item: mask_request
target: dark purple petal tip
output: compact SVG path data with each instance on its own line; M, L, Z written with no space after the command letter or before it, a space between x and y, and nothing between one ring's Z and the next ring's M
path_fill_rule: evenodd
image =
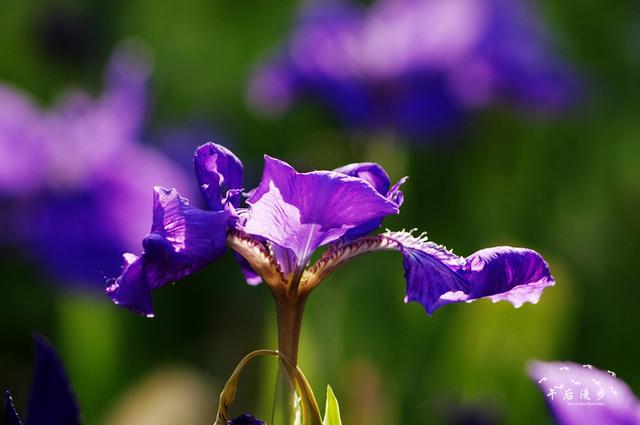
M266 425L265 422L258 419L247 413L245 413L229 421L228 422L229 425Z

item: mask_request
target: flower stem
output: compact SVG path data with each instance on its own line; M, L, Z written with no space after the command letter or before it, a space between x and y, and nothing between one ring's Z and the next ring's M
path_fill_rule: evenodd
M279 352L286 356L295 366L297 364L299 340L306 297L296 293L287 292L274 294L276 304L278 332L278 348Z
M278 351L283 355L291 362L293 366L297 366L299 342L304 308L306 299L306 295L301 295L297 290L288 290L291 288L282 288L283 290L273 292L276 303L278 335ZM281 360L280 367L280 391L276 396L280 401L279 405L280 413L281 425L288 425L294 423L295 410L295 399L296 395L295 390L292 386L287 384L293 379L290 369Z

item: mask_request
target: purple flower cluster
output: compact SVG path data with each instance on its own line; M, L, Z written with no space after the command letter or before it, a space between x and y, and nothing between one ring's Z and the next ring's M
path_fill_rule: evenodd
M552 55L543 31L527 0L379 0L367 9L339 2L330 2L305 10L282 50L264 63L253 76L248 89L249 102L256 109L266 114L281 113L298 97L309 96L318 99L332 109L347 126L372 131L397 131L411 138L451 130L469 112L503 100L519 105L544 111L562 110L576 100L577 85L568 66Z
M96 99L81 91L70 92L50 110L41 110L25 95L6 85L0 85L0 208L2 229L0 243L17 243L26 246L25 251L63 282L102 284L104 275L118 272L120 252L132 249L148 227L148 220L143 212L151 195L150 187L159 182L171 183L188 192L189 183L182 169L156 150L139 142L146 106L146 86L150 69L147 63L129 49L122 48L114 55L107 70L104 93Z
M109 283L107 293L115 303L152 317L151 291L196 272L222 255L228 246L239 254L239 262L249 283L265 282L276 294L298 292L303 298L328 275L344 262L363 254L386 249L402 253L407 284L406 301L420 302L429 314L444 304L487 298L497 301L506 300L518 307L526 302L537 302L544 288L555 284L547 265L539 254L529 249L506 247L485 248L464 259L412 232L385 232L373 235L385 216L399 213L404 197L400 189L405 177L392 186L385 169L374 163L351 164L332 171L298 172L286 162L266 156L263 176L257 188L243 193L243 165L232 152L220 145L209 143L197 149L194 160L196 175L209 210L201 210L193 206L174 189L155 188L152 232L143 240L143 255L126 254L123 274ZM318 261L309 266L312 254L323 245L328 247Z

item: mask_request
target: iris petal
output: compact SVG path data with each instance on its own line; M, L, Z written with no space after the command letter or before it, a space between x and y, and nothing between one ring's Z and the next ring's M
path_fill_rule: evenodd
M399 206L403 203L403 195L399 188L406 181L406 177L397 182L390 190L390 179L383 167L375 163L352 163L334 170L335 171L352 177L356 177L362 179L370 184L376 189L376 191ZM379 228L382 223L383 217L370 220L361 225L349 230L344 237L345 240L352 240L364 235L368 234Z
M368 221L399 212L397 205L378 193L370 184L361 179L334 172L318 171L307 173L299 173L286 163L265 155L265 169L260 185L247 202L250 204L244 229L247 233L263 237L271 242L292 250L296 257L299 265L305 264L314 250L341 237L349 230Z
M589 365L582 365L566 362L537 362L532 362L529 371L530 377L537 382L545 398L559 425L581 425L585 424L602 425L640 425L640 402L625 383L612 374L596 369Z
M389 191L390 183L389 177L383 167L376 163L352 163L336 169L333 171L350 176L360 178L366 181L374 187L378 193L385 195Z
M432 314L438 307L455 302L470 302L480 298L488 298L495 302L503 300L511 302L518 309L524 302L537 303L544 289L555 284L547 264L537 252L526 248L497 247L484 249L473 254L465 259L432 242L417 238L406 232L391 232L381 235L396 242L404 258L405 277L407 281L407 294L405 301L416 301L423 305L428 314Z
M153 223L151 232L143 241L144 252L141 257L126 253L124 271L106 291L115 303L149 316L153 314L151 306L151 290L183 278L201 269L225 252L226 244L226 232L230 214L226 211L203 211L193 207L173 189L169 190L157 186L154 190L154 200Z
M219 211L223 209L225 201L229 201L234 207L238 207L240 200L240 190L243 186L243 166L241 161L228 149L220 145L209 142L199 147L195 152L194 163L196 175L200 185L201 191L210 209L214 211Z

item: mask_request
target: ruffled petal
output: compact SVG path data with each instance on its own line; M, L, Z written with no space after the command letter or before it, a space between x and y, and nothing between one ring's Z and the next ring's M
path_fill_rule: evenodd
M200 185L201 191L210 209L214 211L219 211L223 209L226 202L228 202L235 207L238 207L240 200L240 191L243 186L243 167L242 163L231 151L224 147L215 143L209 142L199 147L195 152L194 163L196 175Z
M376 163L352 163L336 169L333 171L353 177L357 177L366 181L374 187L378 193L386 195L389 190L390 184L389 176L382 166Z
M405 177L398 182L390 189L390 179L383 167L375 163L353 163L339 168L333 171L353 177L356 177L364 180L373 186L377 192L386 197L400 207L403 201L403 195L399 188L408 179ZM344 237L345 240L352 240L364 235L368 234L379 228L382 223L383 217L370 220L361 225L349 230Z
M488 298L495 302L503 300L511 302L518 309L524 302L537 303L544 289L555 284L547 264L539 254L532 250L523 248L501 247L490 248L479 251L466 258L460 257L442 247L421 237L414 237L408 232L390 232L380 235L396 243L395 247L403 254L407 293L405 301L416 301L423 305L428 314L432 314L438 307L455 302L470 302L480 298Z
M544 362L534 361L529 368L529 376L537 383L545 398L556 420L559 425L636 425L640 424L640 403L636 397L622 380L616 378L613 372L608 373L588 365L583 365L567 362Z
M15 409L11 395L9 391L5 391L5 416L7 425L23 425L16 410Z
M140 257L130 254L125 254L125 264L123 273L107 289L107 293L115 303L145 315L152 316L151 299L151 290L179 280L201 269L225 252L226 244L226 233L230 218L229 211L204 211L193 207L173 189L169 190L157 186L154 190L154 205L152 231L143 241L144 252Z
M334 170L335 171L353 177L361 178L373 186L379 194L385 196L389 190L390 182L389 176L386 172L379 164L373 163L352 163ZM368 234L380 227L384 218L375 218L361 225L349 230L344 237L345 240L352 240L364 235Z
M81 425L79 409L68 378L62 363L54 349L48 341L41 337L36 338L37 359L28 407L28 425Z
M306 264L312 252L320 246L331 242L343 236L347 231L368 221L399 212L397 205L382 196L366 181L335 172L321 171L306 173L299 173L286 163L265 155L265 170L259 187L247 201L250 206L247 212L244 232L262 237L281 246L292 250L297 259L298 265Z

